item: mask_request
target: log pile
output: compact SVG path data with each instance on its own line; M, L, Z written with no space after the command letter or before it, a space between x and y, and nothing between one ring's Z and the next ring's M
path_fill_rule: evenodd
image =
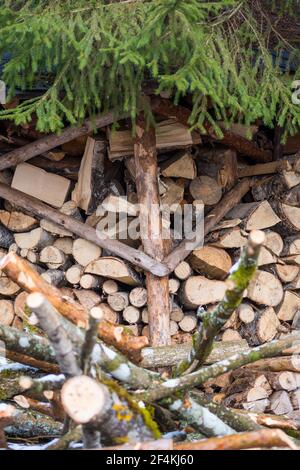
M48 448L67 448L70 442L80 440L87 449L114 445L122 435L131 435L131 442L149 443L160 435L156 422L132 403L132 397L156 405L158 423L182 421L205 437L229 436L234 432L267 432L261 426L300 431L300 360L290 335L300 330L300 152L272 162L269 150L265 151L234 127L220 143L212 134L202 140L197 132L189 134L184 112L180 118L162 103L153 101L153 109L161 116L156 130L146 130L143 114L137 120L138 136L134 141L127 120L117 132L110 129L111 117L100 121L101 130L95 137L87 123L85 135L69 142L66 136L43 138L37 144L28 142L23 155L12 139L1 156L0 203L0 340L6 344L8 360L21 364L19 373L14 373L10 361L6 367L12 375L0 391L0 398L7 407L12 400L17 411L8 407L8 437L60 436L64 421L66 434ZM266 433L266 447L294 447L284 435ZM237 442L229 440L194 443L194 448L235 447ZM185 223L183 207L190 207L190 233L178 236L178 218ZM217 421L212 429L204 412L206 406ZM176 401L171 391L188 393ZM0 409L0 443L6 445L2 430ZM246 435L246 441L257 443L256 435ZM201 232L200 243L193 244L197 231ZM154 214L142 208L156 205ZM34 423L40 419L44 426L43 431ZM177 378L169 378L170 366ZM18 431L16 422L25 423ZM21 125L17 132L26 134Z

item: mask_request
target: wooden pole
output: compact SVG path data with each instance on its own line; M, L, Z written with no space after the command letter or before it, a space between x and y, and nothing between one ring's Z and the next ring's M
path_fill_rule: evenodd
M138 199L140 206L140 229L143 247L146 254L157 260L161 261L167 253L166 247L167 243L163 239L161 215L160 214L160 203L158 185L158 173L156 149L155 132L153 127L148 128L145 119L144 114L141 113L137 118L136 129L136 137L134 147L134 151L136 171L136 183ZM146 280L148 303L150 342L152 346L164 346L170 344L169 295L168 276L159 278L151 273L146 273Z

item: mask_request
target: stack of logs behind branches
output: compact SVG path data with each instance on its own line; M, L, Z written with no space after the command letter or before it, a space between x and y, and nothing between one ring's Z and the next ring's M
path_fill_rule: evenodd
M42 434L42 424L46 436L59 436L66 413L81 427L70 428L65 445L83 435L88 447L99 447L98 425L90 426L91 417L99 424L108 411L103 408L88 410L89 394L97 393L119 413L133 413L134 429L140 440L150 441L159 434L144 426L138 413L132 411L126 399L120 400L107 384L109 380L106 376L101 384L80 379L81 372L89 376L91 367L88 355L97 335L107 344L122 351L133 361L144 368L142 373L120 363L120 372L113 377L123 382L128 369L133 376L130 386L134 389L147 389L151 380L158 380L156 373L149 370L175 368L185 360L192 346L192 336L201 324L204 315L214 311L230 286L226 276L238 269L238 259L252 231L262 231L265 235L257 262L258 268L242 296L242 301L214 338L217 342L205 361L207 365L277 340L282 341L300 327L300 153L282 154L279 159L272 160L272 145L257 126L251 127L252 139L242 125L224 131L224 140L219 142L208 127L206 136L188 132L186 113L171 113L166 100L153 100L158 123L157 129L147 130L142 117L137 124L137 137L134 142L128 120L123 120L118 131L111 131L109 118L99 118L97 137L91 131L91 123L75 131L68 129L59 136L40 136L31 128L2 123L0 170L0 247L1 251L0 304L0 338L6 345L8 359L25 365L12 368L10 363L2 366L0 385L0 442L4 440L2 430L9 422L8 435L27 438L25 423L19 434L14 423L16 413L19 420L30 421L29 437ZM208 396L212 406L234 408L237 417L251 419L255 425L237 430L263 432L255 426L271 426L298 432L300 428L300 362L294 348L288 346L275 357L264 357L258 361L199 382L200 388L190 400L201 400ZM204 213L204 244L195 249L189 249L190 243L177 239L174 224L176 210L190 204L193 223L199 206ZM59 357L60 348L51 337L51 328L44 317L46 311L53 320L52 330L59 312L81 328L89 329L84 341L83 332L64 320L57 328L64 327L71 342L69 359ZM144 214L137 203L151 204L162 203L160 241L142 238ZM273 435L267 446L290 447L285 434ZM74 397L76 387L83 387L87 401L85 406ZM107 226L111 216L115 222L112 231L103 239L99 235ZM160 413L174 423L171 411L157 406L158 422ZM106 373L115 350L111 350L101 364ZM86 347L86 356L78 365L78 344ZM49 382L44 378L45 372L65 374ZM110 445L115 441L104 435L102 445ZM110 420L107 432L115 433L115 424ZM36 335L41 338L34 347L30 342ZM200 429L205 437L217 436ZM132 230L123 227L125 218ZM170 230L171 240L162 236ZM42 415L44 422L37 424Z

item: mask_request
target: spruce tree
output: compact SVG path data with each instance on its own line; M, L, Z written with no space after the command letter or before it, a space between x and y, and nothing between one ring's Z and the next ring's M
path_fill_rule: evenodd
M9 88L9 95L13 97L17 89L31 89L42 82L48 88L43 95L23 102L15 109L2 111L0 117L13 119L17 124L29 122L36 113L38 130L57 132L67 124L75 124L90 116L113 109L117 118L120 112L128 112L134 121L140 96L146 81L154 81L158 93L162 91L170 93L176 103L188 94L192 97L191 127L197 127L204 133L203 121L210 121L218 134L222 133L215 122L222 120L228 123L235 121L250 124L258 120L271 128L276 123L284 128L286 135L295 133L300 125L300 105L292 104L292 81L300 79L299 20L299 0L276 1L238 0L120 0L4 0L0 13L0 58L7 52L11 58L4 67L3 79Z

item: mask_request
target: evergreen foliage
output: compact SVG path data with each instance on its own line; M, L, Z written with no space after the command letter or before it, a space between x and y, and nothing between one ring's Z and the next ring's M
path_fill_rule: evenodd
M292 104L292 81L300 78L300 35L290 38L281 32L268 15L273 12L278 16L290 14L290 20L299 9L300 0L258 2L254 0L126 0L120 1L90 0L4 0L0 12L0 57L9 52L12 59L5 65L3 78L9 87L10 95L14 95L16 89L29 89L43 80L50 86L43 95L21 103L16 109L3 111L0 117L14 119L17 124L29 122L35 112L37 116L37 128L41 131L58 131L68 123L75 124L87 116L113 109L117 114L126 111L135 119L139 99L145 81L152 79L157 83L158 91L169 91L176 101L190 93L193 101L191 124L204 132L203 123L207 119L220 135L216 120L252 123L258 119L272 128L275 121L289 133L294 133L300 125L300 105ZM287 67L282 68L283 54L288 55ZM296 69L292 75L289 69L289 62Z

